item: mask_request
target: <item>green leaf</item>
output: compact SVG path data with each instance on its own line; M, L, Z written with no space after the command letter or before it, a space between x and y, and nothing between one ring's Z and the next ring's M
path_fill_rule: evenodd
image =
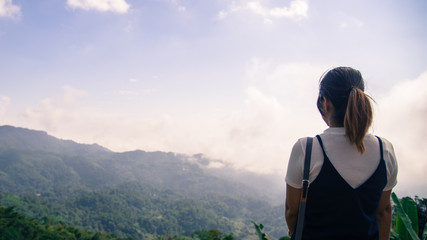
M416 203L412 198L408 197L405 197L400 200L400 201L405 212L407 214L410 219L412 223L412 227L417 235L419 234L417 207Z
M258 226L253 220L252 222L253 224L257 233L259 240L268 240L268 235L262 232L261 230L263 229L263 225L261 224Z
M415 231L412 226L413 223L407 213L405 212L404 208L395 193L392 193L392 198L396 206L395 206L397 213L396 229L395 229L397 234L399 234L400 238L406 240L406 239L411 240L419 240L419 239ZM404 203L406 204L410 204L408 200L408 203ZM408 206L404 206L410 208L412 208Z
M399 240L400 238L399 239L399 234L397 233L393 230L391 230L390 236L390 240Z

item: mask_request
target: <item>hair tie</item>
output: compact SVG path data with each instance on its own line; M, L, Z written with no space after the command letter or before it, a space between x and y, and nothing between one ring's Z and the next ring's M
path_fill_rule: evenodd
M350 94L353 89L357 89L355 90L360 89L363 93L364 91L363 90L356 86L351 86L349 90L347 91L348 95Z

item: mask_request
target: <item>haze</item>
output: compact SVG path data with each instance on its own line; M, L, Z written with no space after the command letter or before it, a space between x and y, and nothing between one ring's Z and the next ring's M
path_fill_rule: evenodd
M212 159L219 159L236 167L284 177L291 147L299 137L313 136L326 128L316 108L318 81L323 72L334 66L351 66L361 71L367 83L367 91L376 100L373 133L385 137L394 144L399 164L399 181L396 191L401 195L427 197L427 149L425 143L427 112L427 1L343 1L337 0L319 1L297 0L288 1L268 0L241 1L211 0L207 1L179 0L0 0L0 123L46 131L54 136L83 143L96 143L116 151L140 149L148 151L163 151L192 154L201 153Z

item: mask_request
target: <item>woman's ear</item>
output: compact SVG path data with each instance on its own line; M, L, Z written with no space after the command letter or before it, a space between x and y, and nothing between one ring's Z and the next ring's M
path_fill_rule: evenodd
M324 97L323 98L323 102L322 100L323 106L324 111L325 109L325 113L327 116L329 112L330 113L332 110L333 112L334 107L332 103L328 98Z
M334 107L332 103L328 98L324 97L323 97L322 101L322 105L323 111L322 117L325 122L328 126L331 126L332 122L332 118L334 111Z

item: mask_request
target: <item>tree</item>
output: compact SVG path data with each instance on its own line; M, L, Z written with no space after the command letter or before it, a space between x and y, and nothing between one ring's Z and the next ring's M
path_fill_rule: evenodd
M193 238L196 237L200 240L234 240L234 238L232 234L231 233L227 235L222 233L219 231L215 229L212 229L208 230L203 230L197 231L194 233L192 235Z

